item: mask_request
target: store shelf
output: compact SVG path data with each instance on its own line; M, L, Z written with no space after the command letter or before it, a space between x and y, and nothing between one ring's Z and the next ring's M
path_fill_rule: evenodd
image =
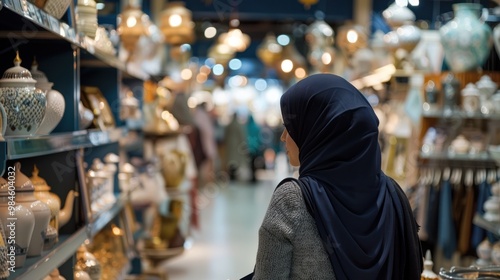
M489 167L494 168L496 167L496 162L492 156L488 152L484 152L476 154L463 154L441 153L425 153L421 152L419 155L420 165L442 165L443 163L448 166L452 166L455 165L460 166L481 167L485 168Z
M500 223L496 223L485 220L481 215L477 214L476 214L473 219L473 223L478 226L496 235L499 235L500 237Z
M65 235L59 236L59 241L52 250L43 252L42 256L30 258L27 258L25 264L20 268L16 268L14 272L10 275L8 279L40 279L44 276L49 274L54 268L56 268L73 255L81 244L88 238L87 231L84 226L75 233L71 235Z
M40 276L47 275L55 268L60 265L74 254L80 245L84 243L86 239L90 239L100 231L113 219L118 216L118 213L123 209L126 196L120 196L117 201L109 210L105 211L98 216L95 221L80 229L71 235L63 235L59 237L59 241L51 251L45 251L41 256L32 258L27 258L23 267L15 269L15 272L7 279L40 279Z
M31 30L33 34L30 34L30 39L35 39L39 36L45 39L48 35L52 38L66 41L73 44L79 44L78 38L74 29L66 23L60 21L37 7L33 4L25 0L5 0L1 2L1 10L7 10L17 15L9 17L11 20L4 18L9 16L5 14L1 15L3 19L7 19L5 22L8 22L18 26L18 28L22 28L26 32L27 25L30 25L29 29L35 28L39 29L35 32ZM45 29L48 33L39 32ZM6 13L6 11L2 11L2 13ZM19 23L25 23L23 24L17 24Z
M69 151L84 148L94 147L117 142L126 134L126 128L115 128L104 131L98 130L86 130L64 133L59 133L47 135L27 137L25 136L6 136L4 141L0 141L0 153L5 155L4 160L0 160L0 177L5 172L6 160L14 160L32 157L47 155L55 153Z
M99 232L107 225L108 225L110 221L117 217L120 211L124 208L125 202L127 198L125 195L120 195L117 199L115 204L108 209L97 215L93 222L88 225L89 233L89 238L93 237Z
M95 130L85 130L66 133L60 133L41 136L25 137L27 136L13 137L5 137L6 153L7 159L18 159L44 155L73 150L80 148L92 147L117 142L123 137L126 131L122 128L114 128L105 131Z
M422 116L428 118L452 119L481 119L496 120L500 120L500 114L495 113L491 114L484 114L479 112L477 113L469 113L464 111L458 110L449 111L445 110L422 110Z
M10 12L2 11L2 19L12 24L12 26L17 26L25 29L17 30L20 34L16 34L16 30L4 31L0 32L0 37L9 38L13 36L21 38L26 37L26 28L32 32L29 35L30 40L40 39L45 40L57 40L64 41L86 51L88 53L92 55L92 60L82 62L83 65L91 65L101 67L110 67L118 69L128 77L143 80L149 79L149 75L140 69L129 67L115 55L104 52L95 47L95 41L87 36L82 37L77 34L74 28L50 15L33 4L25 0L7 0L1 2L0 10L6 9Z

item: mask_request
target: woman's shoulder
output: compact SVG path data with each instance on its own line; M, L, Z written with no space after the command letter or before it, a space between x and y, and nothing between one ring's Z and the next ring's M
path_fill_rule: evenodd
M274 195L279 196L298 196L302 197L302 193L300 187L296 181L291 179L289 180L284 180L279 183L274 192Z
M302 194L302 192L298 183L292 180L284 180L277 186L273 194L271 201L271 207L290 209L304 208L302 207L305 206Z

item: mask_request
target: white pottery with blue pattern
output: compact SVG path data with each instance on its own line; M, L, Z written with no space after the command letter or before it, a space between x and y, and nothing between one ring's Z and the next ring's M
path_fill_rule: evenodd
M34 135L38 129L44 118L46 109L46 97L45 92L41 90L37 90L35 86L36 82L33 78L29 70L20 66L21 60L17 54L14 62L15 66L5 71L0 82L0 102L3 106L5 110L7 118L7 126L5 136L27 136Z
M454 18L439 29L441 40L445 55L445 60L447 64L453 72L463 72L477 69L482 66L485 61L488 57L493 44L492 37L492 31L490 27L481 20L483 10L482 5L474 3L460 3L453 4Z

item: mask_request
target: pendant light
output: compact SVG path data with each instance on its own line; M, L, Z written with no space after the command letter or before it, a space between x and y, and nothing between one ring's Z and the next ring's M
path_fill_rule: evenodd
M149 19L147 15L143 13L139 6L129 5L124 8L122 13L118 15L118 28L117 30L121 41L124 48L129 54L129 59L135 50L140 37L147 33L147 23Z
M257 51L257 55L260 60L268 67L274 67L281 57L281 53L283 48L277 41L275 35L269 32L265 37L262 43L258 46Z
M177 1L167 3L166 9L161 13L160 22L160 28L163 33L165 37L165 42L172 45L179 45L183 44L192 43L195 39L194 28L194 24L192 21L192 14L190 10L186 8L184 2Z

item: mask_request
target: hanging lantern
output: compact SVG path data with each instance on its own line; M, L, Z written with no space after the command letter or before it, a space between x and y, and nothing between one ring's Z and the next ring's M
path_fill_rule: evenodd
M218 40L217 43L212 46L208 51L208 57L213 58L217 64L227 65L227 64L231 59L235 57L235 50L231 47L223 43Z
M347 23L346 25L340 27L337 34L336 39L337 44L347 58L351 58L354 53L358 50L364 48L368 47L368 37L367 33L364 28L360 25L355 25L351 23Z
M160 19L160 28L164 35L166 43L173 45L179 45L187 43L191 43L195 40L194 28L194 24L192 21L192 15L191 11L185 8L184 2L171 2L167 3L167 7L162 13Z
M308 60L316 72L328 72L332 71L331 66L332 68L335 56L335 50L333 46L334 42L334 31L325 21L321 20L317 20L310 25L307 29L305 37L309 47Z
M133 6L127 6L122 13L118 15L118 33L123 46L128 53L131 54L133 53L141 36L145 35L147 32L147 23L149 20L148 16L142 12L140 8Z
M222 33L219 37L220 42L232 48L237 52L242 52L246 50L250 43L250 37L246 34L243 33L240 29L236 28L232 28L226 33Z
M298 51L295 47L292 42L283 48L282 56L277 66L278 74L282 79L288 82L295 78L300 79L304 78L307 74L305 70L306 63L305 59Z
M283 49L281 45L279 45L274 34L268 33L263 41L259 46L257 50L257 55L260 60L268 67L274 67L277 61L280 59L282 50Z

